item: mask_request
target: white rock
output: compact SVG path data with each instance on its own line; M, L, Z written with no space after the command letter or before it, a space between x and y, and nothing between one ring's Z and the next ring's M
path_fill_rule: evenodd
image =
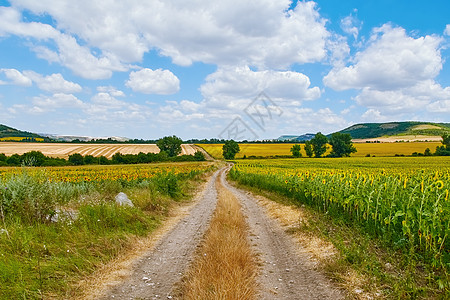
M125 193L121 192L115 197L115 199L116 203L122 206L129 206L133 207L134 206L132 202Z

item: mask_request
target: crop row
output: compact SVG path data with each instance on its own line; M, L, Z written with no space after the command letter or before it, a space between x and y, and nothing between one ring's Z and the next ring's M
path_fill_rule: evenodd
M338 161L325 166L328 161L321 161L321 167L304 166L300 161L288 163L284 160L238 162L230 173L232 178L242 183L270 190L284 194L327 213L338 216L342 216L349 221L361 224L367 231L388 241L397 248L424 254L431 261L433 266L450 270L450 171L448 159L440 162L447 167L432 166L426 167L414 165L414 160L401 160L397 167L384 168L381 164L377 166L345 166L345 161ZM431 166L438 160L429 160Z

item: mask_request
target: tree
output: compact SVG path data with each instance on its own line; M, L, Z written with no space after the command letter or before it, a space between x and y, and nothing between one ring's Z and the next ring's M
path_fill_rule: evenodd
M315 157L320 157L326 152L327 148L327 144L328 140L327 137L320 132L318 132L313 139L310 140Z
M204 161L206 160L204 154L200 151L196 151L194 154L194 160L197 161Z
M71 155L70 154L68 158L69 162L73 164L74 165L83 165L84 161L83 157L82 155L78 153L75 153Z
M291 149L290 150L290 151L294 157L298 158L302 156L301 151L300 153L301 149L300 145L296 144L294 145L293 145Z
M233 140L226 140L222 148L223 152L223 157L226 159L234 159L236 154L240 151L239 144Z
M21 161L23 165L28 166L42 166L42 165L47 158L42 152L38 151L32 151L24 153L21 157Z
M445 149L450 150L450 133L444 133L442 136L442 144L447 148Z
M345 134L338 132L332 134L329 140L329 144L332 146L332 150L330 154L331 157L346 157L350 156L351 153L355 153L357 150L354 146L351 139L351 135L349 134Z
M182 142L182 140L174 135L175 136L167 136L162 138L157 141L157 145L160 150L161 151L165 151L169 155L167 156L172 157L176 156L180 154L182 150L181 146Z
M305 144L304 148L307 156L310 157L312 157L313 153L312 145L310 141L306 141Z

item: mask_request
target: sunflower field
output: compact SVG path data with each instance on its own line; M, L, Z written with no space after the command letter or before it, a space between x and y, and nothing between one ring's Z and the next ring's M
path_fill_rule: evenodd
M331 215L342 217L350 223L359 224L366 231L389 242L392 246L408 253L420 254L435 268L443 269L447 275L450 268L450 158L437 157L421 158L403 157L396 158L296 159L250 160L237 162L230 173L231 178L240 183L276 192L294 198L297 203L305 204Z

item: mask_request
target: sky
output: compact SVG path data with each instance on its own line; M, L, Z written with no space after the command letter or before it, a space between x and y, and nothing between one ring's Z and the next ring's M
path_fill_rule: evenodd
M200 138L220 138L240 140L271 139L279 136L321 132L328 134L361 122L419 121L450 122L450 0L342 0L293 1L285 0L148 0L95 0L0 0L0 124L32 132L99 137L118 136L131 138L154 139L174 134L183 139Z

